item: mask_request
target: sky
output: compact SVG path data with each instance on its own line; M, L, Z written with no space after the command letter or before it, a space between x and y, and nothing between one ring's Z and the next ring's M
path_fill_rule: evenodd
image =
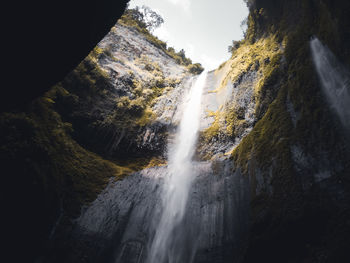
M240 24L248 15L248 9L243 0L142 0L130 0L130 8L145 5L160 14L164 20L164 24L153 32L160 39L166 42L177 50L184 49L187 57L191 58L194 63L200 62L208 71L216 68L230 57L228 50L228 46L232 44L232 40L239 40L243 38L243 33Z

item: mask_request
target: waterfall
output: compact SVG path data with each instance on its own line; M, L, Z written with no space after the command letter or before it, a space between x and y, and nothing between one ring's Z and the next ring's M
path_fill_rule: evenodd
M314 65L315 65L318 75L321 81L322 87L330 105L338 115L342 123L345 127L350 128L350 102L349 85L350 81L349 74L347 71L334 55L326 46L322 44L320 40L315 37L310 43Z
M233 162L229 159L202 162L192 161L196 146L197 136L201 120L200 115L205 98L200 97L211 78L204 73L195 80L189 80L182 86L177 87L178 99L182 98L183 102L178 104L177 113L172 120L179 124L177 131L169 140L168 166L158 166L144 169L122 179L110 182L108 186L89 207L83 210L77 221L72 238L73 249L82 253L92 262L111 263L186 263L239 262L249 235L250 223L250 204L251 190L249 178L242 175L239 169L235 171ZM73 253L71 259L62 262L77 262L78 254Z
M147 261L149 263L155 263L153 262L163 263L167 262L172 263L179 262L181 254L176 248L176 242L174 239L174 233L176 228L183 220L186 209L190 188L195 175L192 162L192 158L194 153L200 121L201 98L206 79L207 73L203 72L193 84L185 102L181 120L176 136L174 144L170 146L171 150L169 152L167 173L162 191L162 209L158 223L156 227L154 236L151 242L150 249Z

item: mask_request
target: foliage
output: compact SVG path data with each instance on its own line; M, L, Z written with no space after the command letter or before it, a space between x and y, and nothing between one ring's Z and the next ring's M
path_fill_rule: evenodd
M141 11L143 15L143 21L145 21L146 27L150 32L155 31L153 30L161 26L164 22L163 18L157 13L146 6L142 6Z
M232 53L239 48L242 42L241 41L237 41L233 40L232 43L233 44L228 47L228 52Z
M37 188L37 195L42 194L45 201L41 209L47 213L46 217L52 215L62 198L64 211L70 216L79 214L81 205L92 201L96 196L106 185L110 177L116 178L131 171L118 166L83 148L71 138L72 128L71 123L63 122L59 114L53 110L52 98L45 97L33 102L31 113L5 113L0 116L0 124L2 132L1 147L1 157L8 165L21 163L20 167L12 166L12 173L17 174L20 182L30 180L34 183L25 192L30 192ZM42 205L34 203L30 206L36 207ZM33 198L32 194L28 194L27 198Z
M143 138L140 133L146 132L146 128L155 125L155 115L152 109L159 97L179 84L181 79L165 78L161 66L146 55L141 55L132 62L139 68L144 70L143 74L147 74L150 78L142 79L130 70L129 73L112 80L111 75L115 73L104 70L101 65L107 56L114 60L113 53L108 52L109 46L98 52L93 52L73 71L61 83L63 90L68 91L68 95L60 89L55 92L59 102L54 105L59 113L63 114L64 118L73 122L74 130L73 137L77 139L80 144L89 149L93 149L97 153L117 161L123 158L131 159L139 158L143 155L148 155L149 159L156 155L162 154L160 149L163 144L159 143L157 149L153 146L141 146ZM166 130L162 129L156 137L165 138ZM96 133L104 135L100 137L95 137Z
M237 42L237 48L233 51L232 56L227 62L219 67L215 72L216 75L223 76L215 90L209 91L212 93L220 93L227 89L229 85L233 85L235 89L239 91L234 99L227 101L224 105L220 105L219 109L215 112L209 112L208 116L214 118L213 124L200 134L204 144L209 144L218 140L239 140L244 136L245 130L253 124L247 122L245 118L245 110L239 102L246 94L251 94L253 107L255 106L254 114L256 120L260 120L267 110L268 106L275 98L278 88L273 88L270 86L275 84L281 78L280 69L281 55L282 51L278 42L274 36L269 37L262 38L252 44L248 41L243 41ZM247 76L249 83L241 80Z
M255 4L255 0L245 0L243 1L247 4L248 8L253 8Z
M151 32L155 29L161 26L164 22L163 18L157 13L149 8L149 7L143 5L141 8L137 6L133 9L127 9L124 14L124 16L127 16L134 20L140 28L145 28Z
M145 36L148 41L160 49L169 56L175 60L177 64L186 66L190 66L192 63L191 59L187 58L184 50L182 49L177 53L173 47L167 47L167 44L163 41L159 39L151 33L152 31L147 27L147 23L145 20L145 16L152 16L151 13L154 16L157 16L156 13L148 8L146 12L148 15L144 15L143 11L139 11L142 9L137 8L133 9L127 9L124 14L118 22L123 25L136 28L137 30ZM194 66L189 68L195 68L199 69L199 64L198 66ZM194 70L194 74L200 72L200 70ZM195 63L198 64L200 63Z
M3 168L19 176L16 180L29 181L31 185L22 192L28 195L28 200L32 200L29 205L35 211L42 211L44 224L51 227L62 202L65 216L72 218L79 214L81 206L94 200L111 178L119 178L156 162L153 156L145 157L141 160L130 156L124 156L124 160L116 160L110 161L103 158L100 149L91 145L87 145L84 136L89 136L88 140L93 141L89 134L91 127L110 125L116 130L127 128L131 134L137 133L140 127L144 127L152 121L153 115L150 106L153 100L159 96L166 87L178 85L178 80L170 79L156 78L145 87L132 76L125 80L131 91L131 96L125 96L115 97L108 73L99 66L98 61L106 52L97 46L62 82L56 85L43 97L34 102L26 113L5 113L0 116L1 138L1 160L9 166ZM87 105L97 106L96 103L101 99L108 104L113 97L115 98L113 111L101 121L93 115L90 123L90 113ZM43 202L32 201L34 190L36 198ZM157 65L153 65L153 70L157 70Z
M198 74L202 73L204 69L201 65L200 63L197 63L193 64L188 65L188 67L187 67L190 73L194 74Z
M261 95L265 91L273 91L272 101L261 100L260 105L267 108L258 115L258 120L253 129L242 141L232 154L232 158L239 169L251 179L252 217L252 227L245 262L255 262L262 258L254 256L265 245L264 260L272 262L297 262L306 261L315 262L321 260L314 251L322 251L322 258L328 262L335 262L341 258L338 253L343 253L348 249L335 249L328 240L331 235L333 243L343 244L343 240L348 240L341 231L332 232L324 229L350 229L340 219L345 210L330 200L329 189L335 187L335 178L342 178L343 188L350 189L346 178L349 173L349 150L346 145L346 137L337 120L325 102L312 64L309 46L310 36L315 34L337 53L341 59L349 61L348 49L344 45L348 40L348 31L344 25L348 23L344 16L340 14L341 6L348 10L350 5L342 0L336 5L328 1L282 1L258 0L247 1L250 11L246 40L244 44L252 48L263 39L273 39L277 46L282 46L281 52L270 58L268 65L264 70L264 77L256 89ZM320 172L323 169L330 169L333 179L326 180L319 184L312 179L306 186L305 180ZM308 167L298 168L293 150L296 144L302 151ZM259 194L256 190L257 173L262 174L265 188ZM254 53L250 53L243 61L249 60ZM284 252L280 253L274 250L277 246ZM292 237L294 238L293 244L286 241ZM296 116L292 117L291 106ZM275 87L280 87L275 94ZM315 221L323 223L315 225ZM265 44L261 49L265 51ZM295 246L296 242L302 246Z
M280 44L283 48L283 54L279 51L269 58L269 62L264 70L263 81L259 83L256 90L271 89L276 84L282 85L277 96L272 103L262 102L268 105L268 109L257 123L251 133L244 139L233 154L235 161L244 171L248 172L249 162L255 157L261 167L268 167L272 165L272 161L278 165L278 169L284 169L291 166L290 146L285 146L298 142L311 150L318 141L325 142L330 123L326 121L329 111L324 105L311 60L311 55L308 45L311 32L319 31L318 35L334 45L333 41L339 41L338 37L334 35L336 28L329 12L329 8L325 8L324 1L317 7L304 0L300 8L299 4L284 1L272 7L272 1L265 0L247 1L251 8L249 18L249 26L247 39L244 45L248 45L252 52L242 60L247 62L247 58L254 58L258 55L254 52L256 44L263 55L267 46L271 46L270 51L275 52ZM288 99L290 99L296 111L300 112L301 116L296 127L292 127L291 118L286 105ZM276 16L284 18L272 28L271 23ZM338 146L322 146L329 151L335 151L339 150ZM272 44L258 45L263 40L273 40ZM290 9L298 11L291 15ZM241 46L236 52L242 54ZM286 66L282 62L281 58L285 58ZM263 60L259 59L259 64L263 65ZM283 143L283 147L279 148L279 143ZM318 28L314 27L319 24L323 24ZM296 21L295 17L303 17ZM321 22L315 24L314 19ZM265 29L262 36L261 29ZM332 125L338 126L335 121Z
M229 49L233 56L214 73L219 76L226 76L221 84L214 92L220 92L230 83L235 90L246 74L257 73L257 79L248 89L254 89L256 122L250 132L233 151L229 153L237 169L250 179L251 189L252 224L248 248L244 262L256 262L261 260L261 251L266 251L263 256L264 261L275 262L319 262L318 251L322 251L322 257L328 262L341 262L340 258L347 258L348 246L343 246L345 240L349 240L348 236L336 229L346 229L349 233L349 226L342 221L343 214L347 214L349 199L345 197L340 207L339 203L331 201L331 196L341 188L350 191L350 182L348 178L350 171L349 162L350 158L348 136L327 104L323 95L312 64L309 46L310 36L315 35L328 45L347 66L350 60L349 46L350 40L349 21L341 10L350 10L349 1L323 1L247 0L250 11L245 39L240 42L234 42ZM246 125L238 107L231 106L229 102L216 112L208 112L208 116L215 118L213 124L201 134L204 144L229 138L234 139L240 128ZM325 171L332 173L332 177L319 183L315 181L314 176ZM332 242L339 244L342 248L334 248ZM301 156L295 157L296 146ZM301 167L296 158L303 158ZM212 158L205 151L206 159ZM335 182L341 180L341 187ZM277 246L282 252L276 251ZM292 238L293 242L287 243Z

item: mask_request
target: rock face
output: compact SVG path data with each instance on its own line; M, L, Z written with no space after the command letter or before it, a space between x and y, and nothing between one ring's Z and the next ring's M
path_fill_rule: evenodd
M141 32L132 27L117 24L104 40L70 73L41 97L31 103L25 112L4 113L0 115L1 147L0 157L4 175L4 195L13 195L9 185L17 185L18 194L5 204L7 215L5 223L11 231L4 236L10 252L19 246L23 248L23 253L12 255L13 261L19 262L25 260L29 262L39 260L51 243L63 244L58 241L72 226L71 219L79 215L81 206L94 200L107 184L109 178L119 178L144 167L164 163L164 157L168 130L173 130L172 123L176 124L175 110L183 93L187 90L193 76L185 66L177 64L173 58L160 49L148 38L150 34L146 31ZM27 215L23 222L23 214ZM29 99L24 94L23 99Z
M157 47L135 28L117 24L111 31L98 45L93 52L76 70L71 73L58 85L58 89L65 89L69 94L60 93L60 100L67 104L71 104L70 100L74 95L76 99L74 108L69 112L65 107L58 108L58 112L71 121L76 128L74 137L81 143L105 156L120 158L155 156L163 155L167 141L166 134L171 127L168 126L177 123L173 119L177 108L182 98L182 94L191 84L191 75L186 67L176 63L174 59ZM82 89L84 85L93 90L94 96L86 100L86 90ZM94 69L103 82L94 76Z
M126 26L117 23L112 29L102 40L98 45L98 47L108 52L104 56L100 58L99 63L105 71L115 73L119 78L130 74L130 70L134 74L137 80L143 80L146 82L158 77L177 79L181 80L187 72L185 68L180 66L159 48L151 43L148 39L135 28ZM112 75L111 81L115 80Z
M78 219L72 237L74 241L72 251L78 251L78 253L68 253L68 258L57 258L52 262L145 262L150 244L149 241L157 225L159 210L162 204L161 193L163 178L166 173L166 166L157 168L150 168L134 174L118 182L111 182L90 207L85 210ZM204 162L196 164L196 171L198 175L195 180L190 195L186 215L180 227L176 232L178 245L183 248L182 254L177 257L185 262L190 262L188 256L192 254L195 262L207 263L212 262L224 263L239 259L242 255L240 251L245 245L249 222L249 185L248 178L244 178L239 171L233 172L232 162L226 161L212 163ZM88 247L88 251L83 249Z
M324 97L312 60L309 44L311 35L316 35L344 65L350 65L349 1L301 1L249 0L250 13L246 38L237 44L230 60L208 75L203 101L202 123L196 157L196 179L192 187L186 216L183 221L183 227L174 233L182 250L178 255L182 262L230 262L349 262L350 145L349 134ZM79 66L35 104L29 113L13 113L0 116L2 148L1 156L14 172L8 178L19 178L20 193L15 207L23 206L30 223L17 224L25 230L35 226L28 236L33 236L39 229L42 236L53 233L48 252L39 260L46 262L143 262L147 256L149 240L157 226L157 216L160 202L159 195L166 167L157 165L165 165L166 147L176 129L181 111L181 101L194 79L187 67L177 64L159 43L135 27L120 23L108 34ZM106 189L101 193L106 184L106 178L111 178ZM3 185L17 185L14 180ZM48 213L31 213L43 210Z
M272 101L279 87L277 83L272 86L267 88L265 83L275 69L276 63L280 63L282 51L283 47L279 45L275 39L270 38L268 39L262 39L251 45L243 44L235 51L231 59L209 74L209 78L204 96L203 111L202 118L204 119L201 136L200 146L198 150L199 154L202 158L216 158L222 156L229 156L240 143L243 138L251 131L258 120L265 114L267 107Z
M244 174L250 178L251 190L252 227L244 262L256 262L262 260L270 262L348 262L348 238L346 233L350 232L349 224L343 220L348 217L348 204L349 142L348 133L337 116L333 111L322 91L322 87L312 62L312 55L309 45L312 35L319 36L326 45L339 54L338 58L349 65L349 50L344 44L349 42L349 34L346 27L349 23L339 10L350 10L349 2L341 1L334 2L326 1L299 1L250 1L250 12L246 42L233 53L233 58L241 53L240 49L247 45L252 48L262 40L274 40L281 52L278 59L265 60L272 67L264 69L260 92L260 109L256 108L255 114L256 122L253 128L231 154L236 165L242 169ZM261 49L261 54L266 54L266 46ZM263 61L259 61L260 67L264 66Z
M333 112L324 95L313 64L309 46L310 36L316 34L345 64L349 62L349 50L344 43L349 43L348 22L340 10L350 10L348 2L340 1L336 5L328 1L305 1L301 4L289 1L249 1L251 10L246 39L233 51L231 59L214 72L209 73L202 116L202 126L197 158L211 161L200 164L208 167L201 171L192 193L187 220L191 226L191 230L184 228L191 237L198 236L198 240L188 239L189 248L196 245L194 262L303 262L348 262L349 236L349 162L350 158L349 135L339 119ZM131 192L129 203L144 204L149 210L131 208L127 212L119 202L113 207L105 204L114 197L113 186L82 214L76 226L76 239L88 243L93 233L107 232L119 234L106 238L115 242L108 259L119 261L127 258L134 262L140 262L147 250L147 237L152 230L147 229L149 213L157 203L157 188L148 180L146 190L139 195ZM123 218L122 223L114 221L95 225L89 218L104 221L99 215L101 206L118 218ZM210 169L219 160L230 167L228 174L222 170ZM213 197L225 200L222 208L221 203L207 211ZM233 187L233 191L226 189L220 182L223 177ZM134 178L114 184L115 189L130 180L141 180L139 174ZM229 200L240 200L241 205L226 206ZM228 254L222 239L227 241L227 247L238 253ZM102 246L94 252L97 257L106 248ZM196 223L205 227L196 235ZM187 243L186 235L180 235L181 244ZM203 185L210 187L212 195L207 193ZM153 169L140 172L154 175ZM226 225L226 218L232 223L232 229ZM232 209L244 222L232 215ZM235 193L241 193L243 197L236 199ZM146 197L149 192L155 193L150 199ZM239 185L236 178L241 178L244 183ZM212 233L217 233L220 241L216 240ZM203 215L204 224L199 218L198 214ZM237 248L237 239L243 242ZM340 57L338 49L346 55ZM198 204L204 204L203 208L197 208Z

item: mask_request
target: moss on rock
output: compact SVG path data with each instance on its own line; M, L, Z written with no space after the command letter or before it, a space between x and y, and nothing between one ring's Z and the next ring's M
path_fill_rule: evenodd
M267 38L272 38L281 51L270 59L256 88L256 94L262 95L256 107L257 122L252 130L241 142L231 155L235 163L251 180L252 212L252 226L250 236L250 241L244 262L255 262L262 259L271 262L319 262L321 257L327 262L346 262L347 257L344 252L348 249L341 245L342 249L335 249L328 240L340 244L347 238L340 230L333 235L328 229L340 228L350 230L349 226L339 219L346 210L347 199L342 193L350 189L347 178L350 171L348 163L350 159L347 136L336 117L328 107L312 64L309 43L311 36L315 35L324 40L329 47L338 47L334 51L339 54L340 50L348 54L342 42L348 41L349 33L345 28L346 18L338 12L343 8L350 11L348 2L342 1L333 4L328 1L293 1L282 1L252 0L247 33L247 44L253 46ZM331 178L319 183L312 177L325 170L331 174ZM258 192L256 184L256 171L263 176L263 190ZM301 168L296 155L302 156L304 164ZM272 91L272 96L268 95L266 101L263 94ZM349 55L339 58L344 61L348 61ZM336 195L344 201L334 201ZM254 59L251 53L249 61ZM343 21L343 27L338 21ZM238 66L237 72L241 71Z

